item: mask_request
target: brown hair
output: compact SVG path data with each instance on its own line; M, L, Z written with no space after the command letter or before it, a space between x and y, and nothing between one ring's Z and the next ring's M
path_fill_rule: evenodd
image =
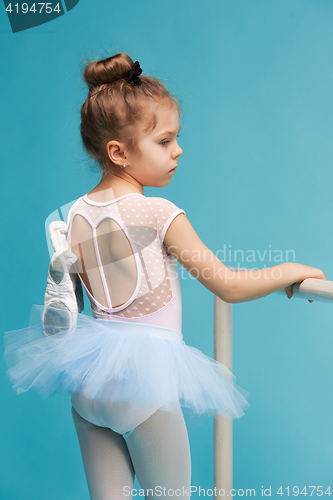
M124 80L133 66L133 60L125 53L119 53L106 59L89 62L85 66L83 77L89 88L89 94L81 109L81 135L85 150L96 161L104 173L119 171L119 167L112 162L107 153L106 145L111 140L118 140L124 142L127 148L134 150L136 146L136 140L142 132L147 133L156 126L156 117L154 112L156 105L161 104L175 105L180 113L180 106L176 99L172 97L162 82L152 77L140 75L138 84Z

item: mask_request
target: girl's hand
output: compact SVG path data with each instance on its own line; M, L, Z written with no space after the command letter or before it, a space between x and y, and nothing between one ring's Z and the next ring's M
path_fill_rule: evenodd
M310 274L307 277L302 280L299 280L298 283L301 283L305 279L309 278L322 279L326 280L326 278L322 270L321 270L317 268L313 268L309 266L304 266L308 269L306 269L306 274ZM293 284L288 286L284 289L288 297L288 299L292 298L293 294ZM309 300L310 303L314 302L312 301L314 300Z

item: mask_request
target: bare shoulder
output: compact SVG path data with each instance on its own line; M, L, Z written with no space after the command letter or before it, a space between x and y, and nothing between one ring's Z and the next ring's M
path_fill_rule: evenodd
M209 260L211 262L214 260L218 260L215 256L199 237L192 225L184 213L180 213L172 222L169 227L164 238L164 242L171 254L186 268L193 265L198 268L199 267Z
M164 240L165 245L171 250L171 247L181 247L187 243L187 248L191 242L187 241L189 237L199 243L199 241L202 243L199 237L195 231L192 225L184 213L180 213L173 221L170 225L166 233Z

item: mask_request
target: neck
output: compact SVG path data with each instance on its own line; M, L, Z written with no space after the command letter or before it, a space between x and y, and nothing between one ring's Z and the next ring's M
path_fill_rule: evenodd
M115 174L103 176L100 182L89 194L99 193L103 198L107 198L106 202L107 201L114 198L119 198L119 197L127 194L134 193L143 194L143 186L137 181L128 174L124 172L124 177L120 177Z

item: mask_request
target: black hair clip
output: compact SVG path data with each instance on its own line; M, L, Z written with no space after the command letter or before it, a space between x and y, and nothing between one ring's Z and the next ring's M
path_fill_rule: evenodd
M138 61L136 61L133 66L131 70L130 69L125 79L128 82L139 83L140 81L139 75L142 73L142 70Z
M138 61L136 61L133 65L132 69L128 71L127 75L124 79L128 82L132 82L136 84L140 83L140 79L139 76L142 72L142 70ZM110 88L109 86L105 86L105 83L111 83L125 77L122 77L117 79L110 82L104 82L104 88L101 89L89 96L89 99L104 90L109 90ZM89 86L88 84L89 92L94 88L97 86L95 85L90 84Z

